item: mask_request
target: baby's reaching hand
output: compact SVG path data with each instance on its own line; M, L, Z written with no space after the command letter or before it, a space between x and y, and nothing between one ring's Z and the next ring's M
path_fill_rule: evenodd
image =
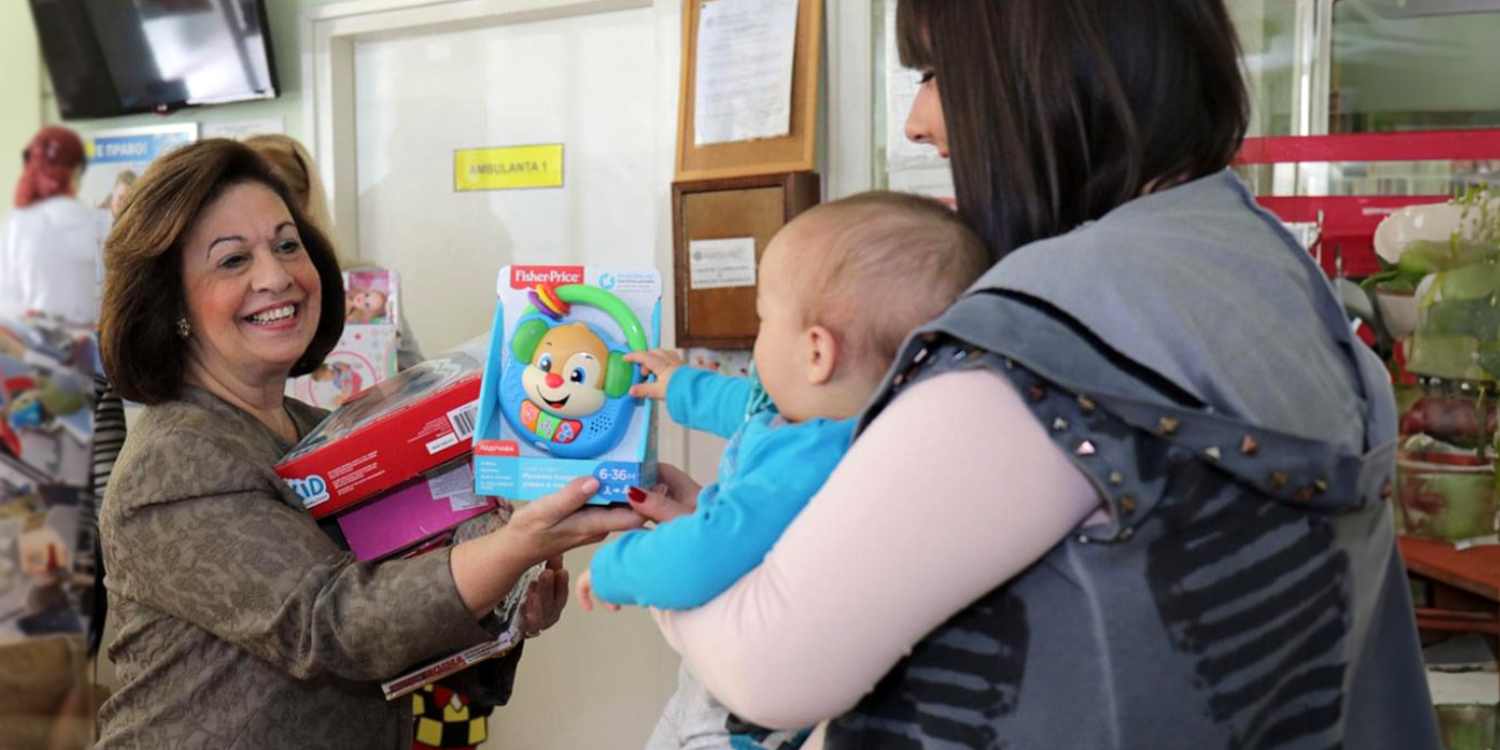
M581 604L585 612L591 612L594 604L594 596L591 584L591 571L586 569L579 578L576 591ZM610 611L619 611L622 607L600 599L599 604Z
M644 352L632 352L624 356L625 361L640 365L645 374L654 374L657 378L652 382L644 382L631 387L630 395L638 398L665 399L669 380L678 368L684 366L685 362L677 352L669 349L657 349Z

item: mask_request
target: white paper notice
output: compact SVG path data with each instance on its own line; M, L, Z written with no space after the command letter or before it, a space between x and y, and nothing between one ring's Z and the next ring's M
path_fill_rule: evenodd
M725 239L691 241L689 247L690 290L754 286L756 282L755 240L751 238Z
M698 29L695 104L695 145L704 145L784 136L790 133L791 92L798 5L798 0L716 0L702 4Z

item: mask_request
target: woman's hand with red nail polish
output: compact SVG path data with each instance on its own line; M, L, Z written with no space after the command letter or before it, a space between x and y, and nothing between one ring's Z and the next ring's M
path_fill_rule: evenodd
M664 523L678 517L692 514L695 510L695 504L678 501L668 493L667 486L659 484L651 491L632 486L626 490L633 510L645 518L658 523Z

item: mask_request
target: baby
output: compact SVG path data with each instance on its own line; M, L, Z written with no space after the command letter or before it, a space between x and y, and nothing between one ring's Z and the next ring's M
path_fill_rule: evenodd
M687 366L675 352L660 350L626 356L657 378L633 388L632 395L665 400L674 421L729 439L715 483L705 487L696 499L682 498L684 514L649 531L632 531L599 549L577 587L586 611L596 597L612 609L621 604L685 610L708 602L757 565L837 465L851 441L856 418L877 389L907 334L948 307L989 265L982 242L946 207L927 198L875 191L819 206L796 218L773 237L760 262L757 312L760 320L751 378L734 378ZM648 750L759 747L784 750L800 746L806 732L769 732L738 722L683 667L678 688L647 746Z

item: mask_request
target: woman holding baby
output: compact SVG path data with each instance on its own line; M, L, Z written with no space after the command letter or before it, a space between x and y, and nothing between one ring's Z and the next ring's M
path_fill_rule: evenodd
M809 748L1437 748L1438 742L1406 586L1386 502L1394 475L1395 420L1388 375L1377 358L1354 339L1322 271L1227 169L1244 135L1249 110L1234 30L1222 0L899 0L901 60L923 75L906 133L952 160L958 207L988 246L994 266L957 304L906 342L844 459L758 567L704 607L659 615L664 632L707 688L743 720L774 728L818 727ZM678 472L670 492L637 504L648 516L696 497L698 488Z

